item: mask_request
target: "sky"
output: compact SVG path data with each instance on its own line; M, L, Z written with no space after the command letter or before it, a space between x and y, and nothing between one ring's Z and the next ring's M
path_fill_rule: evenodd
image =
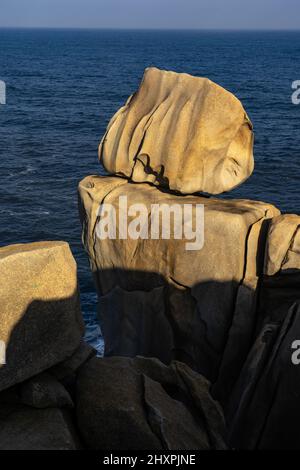
M97 28L190 29L300 29L300 0L0 0L0 27L66 27Z

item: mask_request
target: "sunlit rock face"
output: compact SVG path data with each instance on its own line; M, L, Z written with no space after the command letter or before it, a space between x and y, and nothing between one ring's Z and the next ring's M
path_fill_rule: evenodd
M40 242L38 243L11 245L0 249L0 339L5 355L6 364L0 365L0 390L4 389L23 381L55 365L72 355L79 345L84 331L84 327L80 307L77 283L77 271L76 264L67 242Z
M300 270L300 216L293 214L286 214L274 218L271 223L266 246L265 273L266 276L272 276L280 273L283 274L293 274Z
M206 78L198 78L187 74L164 71L154 68L147 68L139 89L115 115L111 120L99 147L99 159L109 173L124 176L135 182L147 182L186 194L197 192L216 194L231 190L247 179L252 173L254 166L252 125L241 103L234 95Z

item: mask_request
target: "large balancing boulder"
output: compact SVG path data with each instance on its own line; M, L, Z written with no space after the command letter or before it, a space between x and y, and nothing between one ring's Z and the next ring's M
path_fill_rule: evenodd
M127 177L135 182L147 182L186 194L200 191L212 194L217 194L231 190L246 180L251 174L254 168L253 149L253 136L252 125L241 103L233 94L206 78L199 78L186 74L160 70L156 68L147 68L139 89L115 115L111 120L99 147L99 159L109 173Z

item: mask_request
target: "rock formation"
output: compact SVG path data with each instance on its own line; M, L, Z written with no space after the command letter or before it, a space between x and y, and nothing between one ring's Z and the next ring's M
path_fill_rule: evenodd
M22 403L35 408L51 408L55 407L60 408L72 408L74 405L71 397L64 386L49 372L44 372L32 378L20 385L20 396Z
M300 447L297 431L298 415L292 411L298 407L297 389L300 376L291 359L291 345L298 335L298 322L300 299L300 217L296 215L281 215L279 210L269 204L248 200L217 199L194 193L200 191L215 195L231 189L246 179L253 170L252 145L252 127L242 106L232 95L208 80L148 68L139 89L111 120L99 148L100 161L111 175L106 177L89 176L79 184L80 211L83 228L83 243L88 253L99 297L99 318L103 329L106 356L155 356L168 365L174 360L182 361L211 380L213 396L223 405L228 428L229 445L236 448L255 449ZM166 237L151 237L152 204L184 208L185 204L204 206L204 241L197 250L187 250L187 239L176 237L175 230ZM98 236L106 216L104 206L114 207L115 236ZM124 237L124 219L128 228L133 223L137 235ZM142 205L149 216L134 220ZM195 208L189 223L193 226L197 223ZM128 206L135 209L125 214ZM122 198L126 198L126 208Z
M261 285L257 314L259 320L257 324L255 341L244 365L229 402L227 410L227 418L230 425L230 440L235 447L247 449L300 449L300 440L298 430L299 414L298 393L300 382L300 366L292 362L293 346L294 342L300 340L300 217L295 215L282 215L273 219L270 225L266 246L264 269L264 274Z
M168 367L154 359L136 358L132 359L115 357L103 359L95 358L88 362L79 373L77 392L78 403L77 408L78 424L84 440L88 448L100 450L145 450L149 449L164 450L223 450L227 448L225 441L225 425L223 415L219 405L210 397L208 381L183 364L174 362Z
M251 124L240 102L229 93L208 80L148 68L139 90L113 118L100 145L100 159L112 176L88 176L79 185L79 202L84 245L88 253L99 297L99 316L105 340L105 358L97 358L94 350L83 341L84 326L80 309L76 265L67 242L46 242L0 248L0 354L6 349L6 364L0 364L0 449L103 450L132 450L299 449L300 323L300 215L280 215L278 208L264 202L214 198L194 192L204 191L214 194L231 189L249 176L253 168ZM164 216L169 223L166 230L160 223Z
M72 385L67 373L72 363L74 371L91 356L91 349L82 345L84 325L80 309L76 264L68 244L64 242L42 242L4 247L0 249L0 339L6 350L6 363L0 365L0 450L74 450L82 447L76 429L74 414L71 410L74 399L64 385ZM89 355L80 353L83 349L89 349ZM60 382L54 375L60 370Z
M71 355L79 345L84 331L84 326L79 301L76 263L66 242L41 242L39 243L13 245L6 247L0 248L0 339L6 346L6 365L0 365L0 391L33 376L62 361Z
M109 173L124 176L135 182L147 182L184 193L193 193L199 191L216 194L232 189L247 179L254 169L253 152L253 140L252 125L242 105L235 96L206 78L193 77L189 75L149 68L145 72L140 88L115 115L110 122L99 148L99 159Z
M0 248L0 261L1 301L0 324L1 339L7 346L6 363L0 366L0 450L58 450L97 449L145 449L149 450L174 449L226 449L224 417L221 408L210 396L208 381L183 364L175 363L169 368L157 360L140 358L135 360L121 358L105 359L94 358L96 352L83 341L83 322L80 310L77 283L76 265L67 242L46 242ZM147 404L147 415L145 414L144 399ZM20 286L20 292L16 292L16 286Z
M237 354L237 347L242 348L239 357L250 340L255 314L256 289L259 272L264 267L257 262L262 248L259 243L266 221L280 212L270 204L243 200L225 200L192 196L173 196L147 184L134 185L116 177L87 177L79 186L82 219L84 228L83 239L89 255L99 294L99 315L106 344L105 349L106 355L146 356L157 357L168 364L172 359L184 361L214 382L217 380L219 368L225 354L224 362L231 361L227 373L239 373L235 368L242 364L233 364ZM135 239L129 237L124 240L118 237L102 239L98 236L97 227L99 223L99 203L110 204L116 208L117 229L123 209L118 202L121 195L126 195L128 207L138 203L144 205L150 214L151 204L179 205L190 204L193 208L193 225L196 226L196 205L204 204L205 224L203 249L186 250L187 239L154 239L150 237L151 227L149 223L148 237ZM234 334L244 338L241 344L237 346ZM128 226L134 217L127 216ZM227 379L223 375L223 388ZM233 334L234 327L239 329ZM232 351L234 358L229 357Z
M35 409L24 406L4 406L0 405L0 450L74 450L78 449L77 445L72 433L72 429L69 424L67 418L62 410L55 408Z

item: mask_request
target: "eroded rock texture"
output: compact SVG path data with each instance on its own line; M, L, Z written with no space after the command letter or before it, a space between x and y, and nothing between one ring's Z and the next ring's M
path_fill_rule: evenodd
M6 365L0 365L0 390L4 389L23 381L41 372L71 356L80 344L84 330L84 326L80 308L77 284L77 274L76 263L66 242L42 242L22 245L16 245L0 248L0 340L6 345Z
M77 389L77 419L82 438L88 448L100 450L193 450L226 449L225 438L225 426L221 407L210 397L208 381L183 364L174 361L169 368L156 359L135 358L93 358L80 370Z
M282 318L283 311L285 315L294 302L298 301L300 294L300 216L290 214L276 217L272 220L268 234L266 245L266 251L264 267L264 274L260 299L260 316L264 322L267 318Z
M267 239L263 279L259 299L257 315L259 319L257 326L256 339L244 365L231 397L226 412L230 430L230 442L235 447L249 449L300 449L300 443L298 425L300 417L299 406L300 366L292 360L293 352L298 352L292 347L294 342L300 340L300 216L292 215L286 215L273 218L271 223Z
M264 239L269 218L279 215L279 211L271 205L256 201L238 200L222 200L192 196L175 196L146 184L134 185L116 177L88 177L81 182L79 190L84 244L90 257L92 269L100 297L99 313L106 345L106 355L120 355L131 356L140 355L157 357L167 364L174 359L185 362L213 382L220 381L219 394L228 396L250 348L256 322L256 294L258 278L263 268ZM204 205L205 224L203 249L190 251L185 248L187 240L163 239L100 239L97 235L100 203L111 203L116 209L118 218L123 209L119 203L121 195L126 195L129 206L137 202L145 205L149 212L152 203ZM128 224L133 219L129 215Z
M232 189L247 179L252 173L254 166L252 125L240 101L233 95L221 87L207 79L194 77L187 74L164 71L154 68L148 68L145 72L140 88L115 115L111 120L99 148L99 159L109 173L124 176L135 182L148 182L186 194L200 191L212 194L218 194Z
M28 406L41 409L46 408L62 408L66 407L71 409L74 405L70 395L63 385L50 373L46 372L42 372L42 373L21 384L20 389L20 399L22 403Z
M64 411L57 408L37 409L19 405L4 405L0 404L0 450L75 450L79 448L77 440L74 434L72 425L68 416Z
M113 177L86 177L79 186L83 241L89 256L99 296L99 315L106 345L105 356L128 356L91 362L83 369L79 384L80 405L78 417L88 446L99 448L120 447L133 448L211 448L202 424L195 422L197 400L189 367L174 361L181 361L202 374L212 382L211 392L224 408L230 446L239 449L265 449L300 448L298 428L300 369L292 360L293 344L300 339L300 215L282 215L273 205L251 200L220 200L193 194L201 192L215 194L230 190L247 179L253 169L253 137L251 124L240 102L230 93L206 79L148 68L139 89L112 119L99 148L99 160ZM175 230L166 237L152 235L152 205L182 208L188 204L193 206L191 224L204 244L195 249L187 249L187 237L176 237ZM107 203L114 208L116 233L106 237L98 236L105 212L98 209ZM98 414L93 415L89 393L98 394L98 378L102 374L104 378L101 387L107 398L97 401ZM204 233L197 225L197 205L204 205ZM107 436L99 426L107 414L111 410ZM149 359L127 359L139 355L160 358L168 367ZM121 386L121 401L112 386L119 378ZM138 236L122 235L133 223ZM134 220L141 207L146 207L147 217ZM193 395L192 402L186 399L186 393ZM207 400L203 410L210 409ZM119 422L123 423L115 435Z

